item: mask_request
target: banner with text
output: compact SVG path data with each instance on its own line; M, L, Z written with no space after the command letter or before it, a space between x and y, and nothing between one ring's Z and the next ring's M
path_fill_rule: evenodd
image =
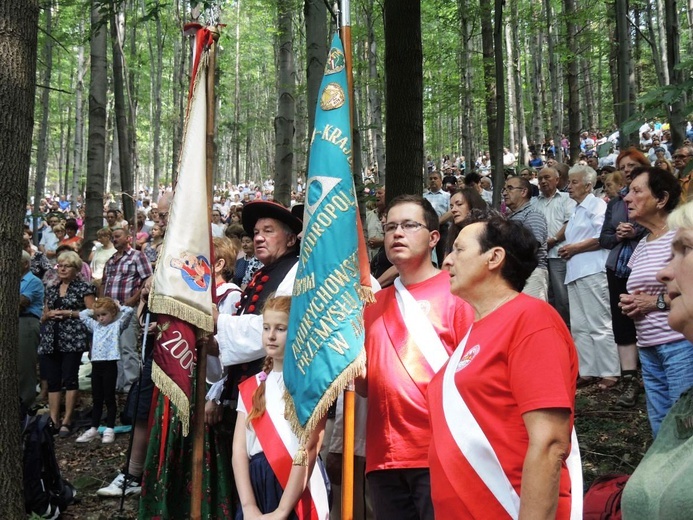
M284 367L284 376L287 392L286 401L287 417L300 440L304 442L337 396L354 377L360 373L365 365L362 291L359 265L357 220L358 212L351 169L352 151L349 98L344 50L339 35L334 35L320 90L311 145L305 204L304 227L297 274L294 286Z

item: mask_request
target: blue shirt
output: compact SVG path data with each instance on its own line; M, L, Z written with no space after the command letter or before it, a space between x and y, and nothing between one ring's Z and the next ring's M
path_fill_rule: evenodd
M91 356L91 361L114 361L120 359L120 335L122 331L128 327L134 312L134 308L123 306L119 314L114 321L107 325L102 325L93 318L93 310L87 309L80 312L80 318L82 322L93 334Z
M30 314L40 319L42 315L44 303L44 287L40 279L35 276L30 270L21 278L20 285L20 294L31 300L29 306L25 308L22 314L25 315Z

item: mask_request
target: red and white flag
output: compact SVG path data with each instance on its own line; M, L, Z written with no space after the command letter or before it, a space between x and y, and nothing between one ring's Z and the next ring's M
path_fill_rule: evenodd
M195 25L195 55L176 184L170 209L167 230L157 263L149 303L150 310L158 315L157 324L158 331L152 371L152 380L162 393L168 398L181 422L184 436L189 432L192 394L194 387L193 372L197 359L195 344L196 329L212 333L214 326L212 312L212 280L208 191L206 177L206 131L207 111L206 86L208 50L214 44L210 30Z

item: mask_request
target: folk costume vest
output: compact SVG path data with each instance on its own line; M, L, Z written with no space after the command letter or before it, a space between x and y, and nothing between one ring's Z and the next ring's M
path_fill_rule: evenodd
M251 281L246 288L238 305L237 315L252 314L260 314L265 302L271 294L275 292L288 273L298 260L297 251L292 251L268 266L264 266L256 272ZM257 360L247 363L230 366L227 381L227 387L230 392L225 392L225 397L234 402L238 397L238 384L252 375L261 372L264 356Z

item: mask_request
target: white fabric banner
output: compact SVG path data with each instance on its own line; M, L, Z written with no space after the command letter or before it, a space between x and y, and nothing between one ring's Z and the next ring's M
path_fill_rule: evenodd
M156 268L150 302L152 312L172 315L209 332L213 331L212 308L210 253L210 225L208 213L208 194L206 176L206 124L207 120L206 79L206 51L201 57L185 123L183 142L179 164L177 182L169 212L168 225Z

